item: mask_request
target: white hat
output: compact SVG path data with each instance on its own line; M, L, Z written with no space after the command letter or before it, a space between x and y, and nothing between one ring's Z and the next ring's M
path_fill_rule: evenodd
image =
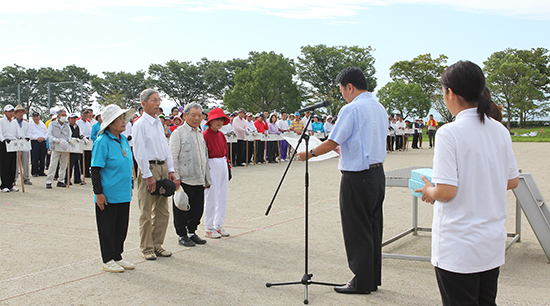
M78 115L74 113L70 113L72 114L69 114L68 118L78 118Z
M7 104L6 106L5 104L4 111L4 112L8 112L14 110L14 108L11 104Z
M50 115L56 115L57 114L56 110L52 109L50 109Z
M69 143L64 139L62 139L59 144L59 145L61 149L61 150L66 151L69 147Z
M187 211L191 208L190 207L188 196L184 190L182 189L184 188L180 188L174 193L173 197L173 201L175 206L179 209L183 211Z
M125 121L129 121L132 117L133 111L132 109L122 109L118 106L113 104L106 106L105 109L101 112L102 122L98 134L102 134L107 127L116 119L120 116L124 114L125 116Z

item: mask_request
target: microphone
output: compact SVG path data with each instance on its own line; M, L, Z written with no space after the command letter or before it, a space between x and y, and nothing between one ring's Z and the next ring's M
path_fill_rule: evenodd
M318 104L311 105L301 109L297 112L303 113L302 112L310 111L318 108L325 107L329 106L331 103L330 101L326 100L325 101L317 103Z

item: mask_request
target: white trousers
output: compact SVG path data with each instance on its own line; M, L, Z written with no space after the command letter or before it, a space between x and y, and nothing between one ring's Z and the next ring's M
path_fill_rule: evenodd
M204 217L206 229L215 229L224 225L225 219L228 195L228 165L226 157L223 158L212 158L208 159L212 181L212 185L207 189L205 189L205 198Z
M58 182L64 182L65 180L66 172L68 164L68 153L63 152L51 151L51 159L50 164L48 170L48 174L45 183L48 184L52 184L56 171L56 170L59 163L59 171Z

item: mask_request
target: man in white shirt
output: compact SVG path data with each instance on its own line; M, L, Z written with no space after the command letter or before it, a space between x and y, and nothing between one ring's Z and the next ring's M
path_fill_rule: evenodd
M245 160L245 147L244 134L247 128L247 125L245 117L245 111L242 107L238 112L238 114L235 118L232 123L232 131L236 134L237 138L237 144L233 148L236 152L232 153L236 156L236 161L235 166L244 166Z
M15 116L15 121L17 122L20 132L21 137L26 139L30 141L30 136L29 123L23 117L28 111L20 105L16 105L14 112ZM20 151L19 156L21 159L21 164L23 171L23 183L26 185L32 185L32 182L30 180L30 173L29 169L30 157L30 151ZM19 168L17 168L16 173L15 181L17 181L19 174Z
M257 129L254 124L253 115L252 113L248 112L246 115L246 123L247 127L246 132L250 133L255 132L257 132ZM247 143L248 153L246 162L250 164L254 162L252 161L255 150L254 146L255 142L253 141L248 141L247 139Z
M143 116L133 124L134 155L138 165L137 186L138 184L138 201L141 215L139 220L141 241L140 246L143 255L146 260L155 260L157 256L168 257L173 254L162 247L165 236L169 219L168 198L161 195L151 195L156 189L156 182L160 180L169 179L175 182L176 178L174 172L173 159L164 134L164 130L160 119L157 115L161 100L157 91L153 89L146 89L140 93L141 104L144 110Z
M78 125L80 132L85 138L90 139L91 133L91 129L92 125L89 120L90 116L93 112L90 108L84 108L81 114L81 118L75 122ZM91 151L84 151L84 173L85 177L91 177L90 171L91 157Z
M14 188L17 160L17 152L7 152L7 145L11 141L21 138L19 126L14 118L14 107L9 104L4 107L4 117L0 119L0 141L2 142L0 145L0 177L2 181L0 187L3 192L16 192L20 190L15 187Z
M32 166L31 171L31 175L34 177L42 176L46 176L45 172L45 160L47 153L46 138L47 140L47 128L44 123L40 119L40 115L38 112L34 112L32 116L32 120L29 124L29 137L31 140L31 162Z
M307 112L306 110L304 118L302 118L302 122L304 123L304 128L308 128L307 129L309 135L313 135L313 130L310 122L309 126L308 123L310 119L311 114L308 110Z
M329 115L326 120L325 124L324 125L325 136L328 138L334 127L334 124L332 123L333 117Z
M71 140L71 130L69 126L66 110L62 109L57 111L57 120L51 122L48 126L48 136L51 152L51 159L46 180L46 188L51 190L54 177L59 164L59 178L56 186L63 188L67 186L65 181L68 161L68 156L65 150L67 149Z
M277 121L278 128L281 133L286 133L290 132L289 127L289 125L287 119L287 112L282 111L281 119ZM279 140L280 152L281 156L280 157L282 161L287 161L288 149L289 145L287 141L285 140L281 140L280 142Z
M397 118L398 116L398 120L395 125L396 125L396 150L402 151L404 148L404 139L406 124L407 123L403 121L403 119L402 115L396 115Z

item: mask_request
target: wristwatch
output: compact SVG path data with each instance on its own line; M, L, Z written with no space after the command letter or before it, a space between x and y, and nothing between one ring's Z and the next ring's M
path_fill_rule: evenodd
M313 156L311 157L315 157L318 156L314 154L314 150L312 148L309 153Z

